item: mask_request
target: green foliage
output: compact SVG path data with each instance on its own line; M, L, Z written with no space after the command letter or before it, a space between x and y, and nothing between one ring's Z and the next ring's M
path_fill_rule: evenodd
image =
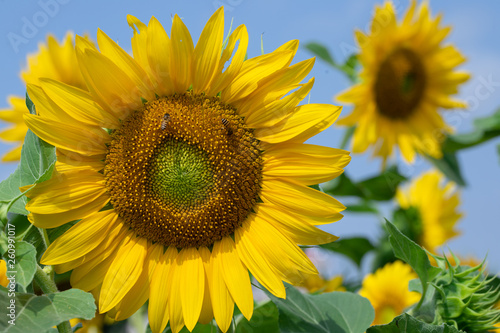
M54 326L74 318L93 319L96 309L92 295L81 290L73 289L61 292L38 296L31 294L16 293L14 298L10 296L4 287L0 291L0 309L6 309L10 306L11 302L15 302L15 313L12 317L8 316L8 320L15 320L15 325L12 325L3 318L0 321L0 331L7 333L45 332L49 330Z
M393 319L391 323L384 325L378 325L370 327L365 333L414 333L418 332L433 333L466 333L458 330L454 327L446 324L440 325L434 325L430 324L420 321L405 313Z
M20 285L24 288L31 284L35 274L37 265L36 256L36 250L34 246L26 242L21 241L15 243L15 250L16 254L15 259L15 264L12 270L8 264L7 269L10 270L16 271L16 283ZM9 260L7 262L9 265Z
M324 61L347 76L350 81L354 83L357 79L357 74L358 60L356 54L349 56L343 64L337 63L331 55L327 48L321 44L313 42L305 44L305 48L311 52L316 56Z
M395 256L401 259L410 265L417 274L421 282L423 295L420 304L421 304L425 296L428 287L428 283L438 275L442 270L431 265L426 252L417 244L401 233L393 224L386 220L386 227L389 234L389 241L393 249Z
M348 292L335 292L316 295L309 295L303 294L291 286L287 286L287 300L278 298L267 292L268 295L277 307L279 311L279 326L281 332L308 332L364 333L374 319L374 311L368 300L356 294Z
M496 303L500 300L500 294L497 286L490 285L495 279L488 280L482 273L484 262L476 267L460 266L459 264L452 266L445 258L435 257L443 271L432 281L436 291L435 295L436 315L434 322L438 324L447 323L470 333L478 333L496 329L494 326L500 319L500 310L495 307Z
M392 166L383 171L382 173L376 176L368 178L356 183L349 178L345 172L341 175L323 186L323 190L327 193L333 196L355 196L365 200L385 201L390 200L395 196L398 185L407 178L400 174L396 166Z
M236 320L236 327L235 332L242 333L264 332L267 333L279 333L280 331L278 320L278 310L275 304L271 301L267 301L262 303L255 307L253 315L250 321L249 321L241 315Z
M492 115L482 118L475 119L473 122L474 126L474 130L469 133L450 135L447 137L442 147L443 151L448 152L452 152L476 146L493 138L500 136L500 107Z
M16 170L6 179L0 183L0 205L6 208L9 212L13 212L18 214L27 215L28 211L25 208L26 202L26 197L21 194L19 187L27 185L36 184L44 181L50 179L56 161L55 148L37 137L34 133L28 130L22 149L20 162ZM26 103L31 113L35 113L33 104L27 95Z
M459 163L456 156L455 152L443 152L443 157L440 159L436 159L429 156L425 157L450 180L456 183L461 186L466 186L466 183L462 175Z
M327 250L345 255L353 261L359 267L363 258L365 254L375 249L374 245L366 238L358 237L351 238L343 238L331 243L325 244L320 245L320 247Z

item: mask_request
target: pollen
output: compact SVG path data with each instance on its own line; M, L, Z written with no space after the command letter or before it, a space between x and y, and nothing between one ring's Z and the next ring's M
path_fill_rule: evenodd
M186 93L160 98L144 104L142 108L132 113L113 134L106 159L104 172L113 207L126 224L139 235L151 241L178 248L208 246L234 232L248 216L259 197L260 185L262 177L262 159L258 141L233 107L222 103L215 97Z

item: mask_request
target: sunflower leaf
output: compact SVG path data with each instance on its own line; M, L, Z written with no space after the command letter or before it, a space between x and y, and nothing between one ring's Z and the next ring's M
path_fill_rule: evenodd
M402 233L390 222L386 220L386 228L389 234L389 241L396 257L397 257L409 264L418 275L422 285L423 292L421 301L417 307L419 307L425 296L428 287L428 283L441 272L441 269L431 266L426 251Z
M461 331L454 327L446 324L440 325L434 325L423 322L405 313L393 319L391 323L384 325L376 325L369 328L365 333L398 333L415 332L438 333L465 333Z
M460 166L457 159L456 154L451 152L443 152L443 157L440 159L436 159L429 156L425 157L438 169L450 180L456 183L461 186L466 186L466 183L461 173Z
M36 184L46 180L50 179L55 163L56 158L55 153L55 148L37 137L34 133L28 130L22 149L20 163L15 171L5 180L0 183L0 201L7 207L8 211L18 214L26 215L29 213L25 208L27 201L25 196L20 192L19 187L27 185ZM27 95L26 102L27 106L31 113L35 112L33 104Z
M442 147L443 151L448 152L454 152L458 150L469 148L478 145L491 139L500 136L500 107L492 115L482 118L474 119L474 130L469 133L450 135L447 137Z
M320 245L321 248L334 252L342 254L348 257L360 267L363 258L365 254L375 249L374 245L366 238L358 237L351 238L346 238L340 239L334 242Z
M271 301L267 301L255 307L251 320L249 321L241 315L236 322L236 327L235 332L257 332L276 333L280 332L278 321L278 310L275 304Z
M8 253L6 256L7 266L7 274L11 273L15 275L15 282L20 285L25 289L32 281L36 271L37 266L36 255L36 250L34 246L26 242L21 241L19 242L15 242L15 256L10 257Z
M356 294L348 292L334 292L317 295L307 295L303 294L291 286L287 285L287 295L286 299L278 298L266 291L268 295L277 307L279 311L279 324L281 332L318 332L361 333L365 332L372 322L374 318L374 310L368 300Z
M324 191L329 194L335 196L355 196L367 200L385 201L390 200L395 196L398 185L407 178L400 174L396 166L393 166L388 168L379 175L365 179L357 183L353 182L347 175L345 172L335 179L327 183L323 187Z
M89 293L76 289L72 289L61 292L38 296L32 294L16 293L14 297L3 287L0 291L0 308L4 309L8 309L7 315L7 320L0 320L0 331L5 333L44 332L48 331L54 326L74 318L82 318L88 320L93 318L95 314L96 308L93 296ZM15 310L11 311L9 307L14 303Z
M335 61L326 47L318 43L314 42L310 42L305 45L305 48L324 61L337 69L338 65Z

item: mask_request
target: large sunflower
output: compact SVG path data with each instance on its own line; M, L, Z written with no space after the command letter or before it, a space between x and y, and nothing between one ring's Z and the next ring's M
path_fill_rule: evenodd
M362 153L370 146L374 146L374 155L380 156L385 160L392 154L394 146L398 146L405 160L413 163L416 151L438 158L442 156L440 145L444 133L451 131L438 112L438 108L464 108L465 104L449 97L457 92L458 85L466 81L470 76L466 73L453 70L466 59L451 45L443 45L443 41L450 31L450 27L440 27L441 17L431 18L426 1L416 10L416 2L412 1L411 6L402 22L397 22L394 7L389 1L382 7L376 7L371 33L366 35L360 31L356 31L356 38L361 50L359 56L360 63L363 67L359 83L336 97L339 101L355 104L351 114L337 122L337 125L356 126L353 138L353 152Z
M40 43L38 52L32 54L27 57L27 68L21 72L21 78L27 84L39 84L39 78L44 77L54 79L70 85L85 89L86 85L79 70L73 43L73 33L68 33L60 44L52 35L48 35L46 43ZM25 97L17 96L10 96L9 99L10 108L0 110L0 119L13 125L9 128L0 132L0 138L8 142L17 143L16 147L9 151L2 157L2 161L7 162L19 161L23 142L28 128L25 124L22 115L28 112L25 102Z
M401 207L407 209L411 207L415 208L418 212L419 224L413 228L419 231L417 242L430 251L435 253L438 247L442 245L448 240L460 234L455 227L462 215L457 209L460 203L459 193L455 189L455 184L451 182L444 184L444 178L442 174L435 170L431 170L422 174L417 178L406 188L398 189L396 195L396 199Z
M307 274L318 272L297 244L309 245L330 242L337 238L314 226L339 220L344 206L330 196L308 187L339 176L350 159L347 151L303 143L308 139L331 125L339 115L341 107L317 104L297 105L310 91L314 79L301 83L312 68L313 59L290 65L298 47L298 41L288 42L271 53L245 60L248 38L245 26L239 26L229 37L224 47L224 16L222 7L209 19L195 47L187 29L179 17L174 16L170 37L154 16L147 25L128 15L129 24L134 30L131 57L104 33L98 30L99 50L80 37L75 38L78 63L89 92L49 79L42 79L40 85L30 85L27 89L40 115L25 115L25 122L39 137L57 147L57 162L52 179L37 185L28 195L29 218L38 227L53 228L74 220L80 220L47 248L41 263L57 266L59 272L73 270L70 281L74 287L93 292L101 312L107 312L116 320L126 319L149 299L149 319L153 332L161 332L168 323L176 333L185 325L191 331L197 322L206 323L215 318L223 332L229 329L235 303L246 318L252 317L253 301L249 273L276 297L286 297L283 281L296 284Z

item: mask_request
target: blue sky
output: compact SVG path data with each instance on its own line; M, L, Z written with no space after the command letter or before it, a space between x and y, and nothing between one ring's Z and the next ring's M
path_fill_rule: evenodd
M7 95L24 95L25 89L19 77L19 70L25 66L26 54L36 51L38 44L51 32L60 40L68 30L94 37L99 27L126 50L130 50L131 30L126 23L126 15L131 14L146 22L154 15L165 27L169 27L171 18L176 13L182 18L196 41L206 21L219 6L225 5L226 31L232 18L234 27L245 23L250 36L249 58L260 54L260 40L262 34L266 53L292 39L299 39L302 46L307 42L315 41L325 44L337 60L343 60L347 55L344 50L354 47L353 28L365 30L371 21L374 5L381 1L325 1L315 0L307 2L278 0L272 1L255 0L161 1L102 1L50 0L30 1L0 0L0 108L7 107ZM476 2L462 1L431 1L432 14L443 13L443 24L454 26L447 41L454 44L469 60L460 68L472 72L473 78L461 88L459 97L468 101L472 108L466 112L455 113L453 124L458 132L470 131L473 119L491 114L500 104L500 85L499 46L496 37L500 32L499 24L494 24L500 8L500 2L493 0ZM500 142L496 139L479 147L461 152L459 158L468 187L462 190L462 210L465 214L459 225L462 235L448 244L455 253L482 257L488 253L491 271L500 271L500 244L497 240L500 229L498 210L500 195L500 159L495 148ZM340 74L318 60L311 73L317 80L309 98L314 103L332 103L333 96L348 87L348 81ZM372 217L347 214L343 220L327 227L328 231L342 237L365 235L376 240L379 222ZM370 159L369 154L354 155L346 171L357 180L380 171L380 161ZM311 143L335 147L339 145L343 130L335 126L311 139ZM401 163L401 168L406 175L413 177L430 167L424 161L418 161L412 166ZM0 179L6 178L15 168L15 164L0 164ZM400 15L407 9L408 1L393 1ZM300 61L312 56L301 47L294 61ZM0 143L0 155L10 147ZM23 38L18 44L11 41L16 37ZM350 112L350 108L345 106L343 114ZM336 267L337 272L343 271L342 267Z

